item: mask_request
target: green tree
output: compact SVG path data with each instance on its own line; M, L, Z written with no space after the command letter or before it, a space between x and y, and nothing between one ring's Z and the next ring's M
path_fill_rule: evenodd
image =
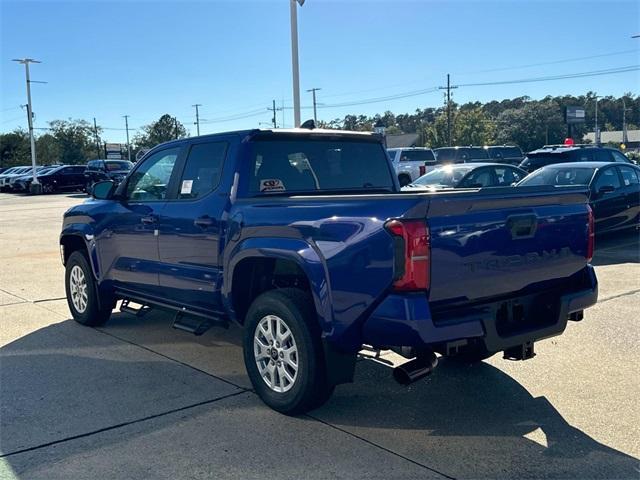
M100 158L102 152L98 150L95 140L95 134L93 126L84 120L70 120L56 120L49 122L51 134L55 140L58 151L58 158L61 163L66 164L82 164L91 158ZM101 130L98 126L98 136Z
M566 130L563 115L555 102L531 102L526 104L522 108L505 110L497 117L497 133L496 140L498 144L514 143L527 152L548 143L562 143Z
M36 138L36 152L38 164L45 165L60 163L60 151L57 140L52 134L47 133Z
M184 126L174 117L168 114L164 114L156 121L142 127L142 132L136 135L133 140L136 149L143 147L151 148L161 143L179 138L183 138L187 137L187 132Z
M30 164L30 145L28 133L21 129L17 129L12 132L0 134L0 167L3 168L14 166Z
M489 145L495 142L496 131L496 127L495 123L482 109L479 103L471 105L463 105L460 110L455 116L452 135L454 144L459 145Z

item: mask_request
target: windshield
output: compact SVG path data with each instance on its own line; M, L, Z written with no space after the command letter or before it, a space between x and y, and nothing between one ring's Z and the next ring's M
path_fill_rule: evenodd
M248 189L251 194L259 194L297 192L357 191L369 191L373 190L394 191L394 182L384 150L379 143L340 139L336 141L320 139L291 140L266 138L257 139L250 143L250 184Z
M430 186L438 185L443 186L455 187L458 183L469 171L473 170L474 166L443 166L445 167L438 168L420 177L412 183L415 185Z
M596 169L587 167L547 167L538 170L529 175L518 184L519 186L562 185L588 185L590 182Z
M133 165L131 162L125 161L105 161L105 167L106 171L118 171L123 170L127 171L131 169Z

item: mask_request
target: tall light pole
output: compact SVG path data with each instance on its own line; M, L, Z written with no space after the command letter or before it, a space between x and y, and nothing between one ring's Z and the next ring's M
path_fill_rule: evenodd
M202 104L194 104L193 107L195 107L196 115L196 122L193 122L196 124L197 128L197 136L200 136L200 130L199 111L199 106L202 106Z
M596 145L600 145L600 139L598 123L598 99L600 98L597 94L595 97L595 141Z
M33 124L33 114L30 86L31 80L30 81L29 63L40 63L42 62L29 58L24 58L22 59L12 59L14 61L25 65L27 97L27 107L28 123L30 140L32 167L32 181L31 188L33 193L40 193L41 187L37 179L36 172L36 154Z
M322 89L320 88L313 88L308 90L307 91L307 92L311 92L313 97L313 107L314 119L314 123L317 123L317 108L316 95L316 91L318 91Z
M129 115L124 115L123 117L125 120L126 135L127 147L128 157L128 161L131 161L131 154L129 136L129 132L128 121Z
M297 20L297 3L301 6L304 4L305 0L290 0L291 41L292 61L293 91L294 127L299 127L301 122L300 119L300 99L299 76L298 43Z

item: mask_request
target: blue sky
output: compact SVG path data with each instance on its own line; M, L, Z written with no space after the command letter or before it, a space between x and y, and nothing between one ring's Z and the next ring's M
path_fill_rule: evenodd
M32 79L49 83L32 85L36 127L47 127L46 121L63 118L96 119L105 128L105 141L125 141L123 114L128 114L132 130L167 113L174 115L195 135L193 103L201 103L202 133L254 127L270 122L271 114L266 109L274 98L279 108L284 103L284 126L291 126L291 64L288 0L252 1L105 1L45 2L0 0L0 36L1 132L26 125L26 116L18 105L25 103L24 68L10 59L28 56L44 62L32 67ZM442 91L387 101L346 107L328 107L336 104L411 92L445 84L448 71L455 85L578 73L640 64L640 39L629 38L640 31L639 1L493 1L308 0L299 11L299 29L302 106L312 104L308 88L320 87L318 118L328 120L350 113L369 114L390 110L397 114L442 105ZM455 101L484 101L528 95L534 98L563 94L582 94L590 90L602 95L638 94L640 76L638 72L511 85L461 87L454 91ZM310 108L302 112L303 119L313 117ZM248 118L223 121L240 113ZM565 60L554 64L526 66Z

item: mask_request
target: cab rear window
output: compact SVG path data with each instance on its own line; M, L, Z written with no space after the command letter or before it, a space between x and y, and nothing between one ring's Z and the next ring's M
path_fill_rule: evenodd
M314 194L328 192L367 193L377 191L394 191L394 183L385 152L380 143L372 142L314 139L296 140L267 138L255 140L249 144L250 152L250 181L248 190L251 195L266 195L296 193L302 194L309 193Z

